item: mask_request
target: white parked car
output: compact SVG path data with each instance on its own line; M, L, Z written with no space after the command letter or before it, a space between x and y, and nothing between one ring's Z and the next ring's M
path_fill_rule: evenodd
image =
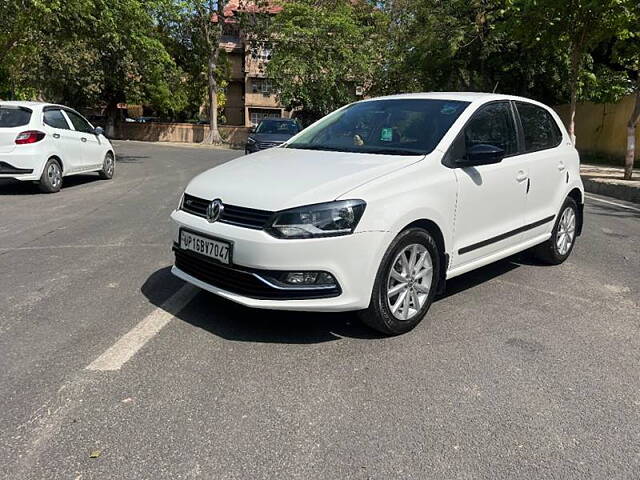
M64 176L97 171L103 179L110 179L114 176L115 160L114 149L100 127L95 128L79 113L67 107L37 102L0 102L0 178L12 178L23 181L37 181L42 191L49 193L60 191Z
M545 262L558 265L569 256L582 227L584 193L579 171L579 156L558 116L548 107L528 99L503 95L471 93L429 93L384 97L351 104L331 114L292 138L285 145L240 158L202 173L191 181L172 217L176 224L173 274L199 287L246 306L287 310L322 311L359 310L363 322L388 335L407 332L420 322L446 280L534 246L534 253Z

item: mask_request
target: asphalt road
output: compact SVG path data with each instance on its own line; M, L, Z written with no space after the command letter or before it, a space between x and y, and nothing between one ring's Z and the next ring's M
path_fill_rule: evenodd
M69 179L60 195L43 195L33 186L0 181L0 477L15 479L429 479L568 478L627 479L640 477L640 211L588 199L585 231L568 262L558 267L539 266L521 255L453 280L418 329L397 338L381 338L360 325L353 314L277 313L247 309L199 292L173 318L174 296L185 285L170 275L169 215L190 177L240 152L128 142L116 144L119 157L114 181L101 181L92 175ZM120 353L138 342L139 350L123 360L120 369L104 371L87 369L108 352Z

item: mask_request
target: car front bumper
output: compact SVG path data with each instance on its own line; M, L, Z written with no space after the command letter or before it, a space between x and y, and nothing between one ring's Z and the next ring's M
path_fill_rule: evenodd
M364 309L369 305L374 280L389 239L387 232L363 232L345 236L315 239L288 240L276 239L262 230L254 230L222 223L209 223L204 219L176 209L171 216L175 223L174 242L178 244L180 227L222 240L233 242L233 253L231 269L239 271L322 271L330 273L337 280L338 291L319 298L293 298L284 294L277 298L259 298L223 288L214 281L202 281L211 277L206 275L207 262L202 261L197 271L204 274L198 278L179 268L180 262L176 262L172 270L176 276L203 289L238 303L251 307L267 309L334 312ZM234 275L238 272L228 272Z

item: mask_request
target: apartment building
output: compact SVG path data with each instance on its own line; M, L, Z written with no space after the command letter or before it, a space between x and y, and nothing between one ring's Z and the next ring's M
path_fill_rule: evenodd
M234 12L238 11L238 1L228 3L224 13L223 35L219 47L226 52L229 65L229 81L226 91L226 101L223 114L227 125L248 126L256 125L263 117L287 117L291 114L279 103L273 90L272 85L265 73L265 68L271 56L270 49L262 49L254 52L246 40L246 32L242 32L234 18ZM281 11L281 7L274 6L263 9L261 13L274 15ZM242 8L249 8L245 4Z

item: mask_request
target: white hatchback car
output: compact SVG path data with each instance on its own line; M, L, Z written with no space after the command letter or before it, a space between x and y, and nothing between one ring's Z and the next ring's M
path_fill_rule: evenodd
M37 102L0 102L0 178L12 178L23 181L37 181L42 191L49 193L60 191L64 176L90 172L99 172L101 178L110 179L114 176L115 162L115 155L112 145L103 134L102 127L95 128L79 113L67 107Z
M194 285L247 306L281 310L334 311L360 310L364 323L386 334L407 332L422 320L438 291L443 291L446 280L534 246L538 258L557 265L569 256L582 227L584 193L579 171L579 156L557 115L548 106L523 98L492 94L464 93L429 93L392 96L368 100L342 107L295 136L283 146L242 157L202 173L190 182L172 218L176 222L174 274Z

